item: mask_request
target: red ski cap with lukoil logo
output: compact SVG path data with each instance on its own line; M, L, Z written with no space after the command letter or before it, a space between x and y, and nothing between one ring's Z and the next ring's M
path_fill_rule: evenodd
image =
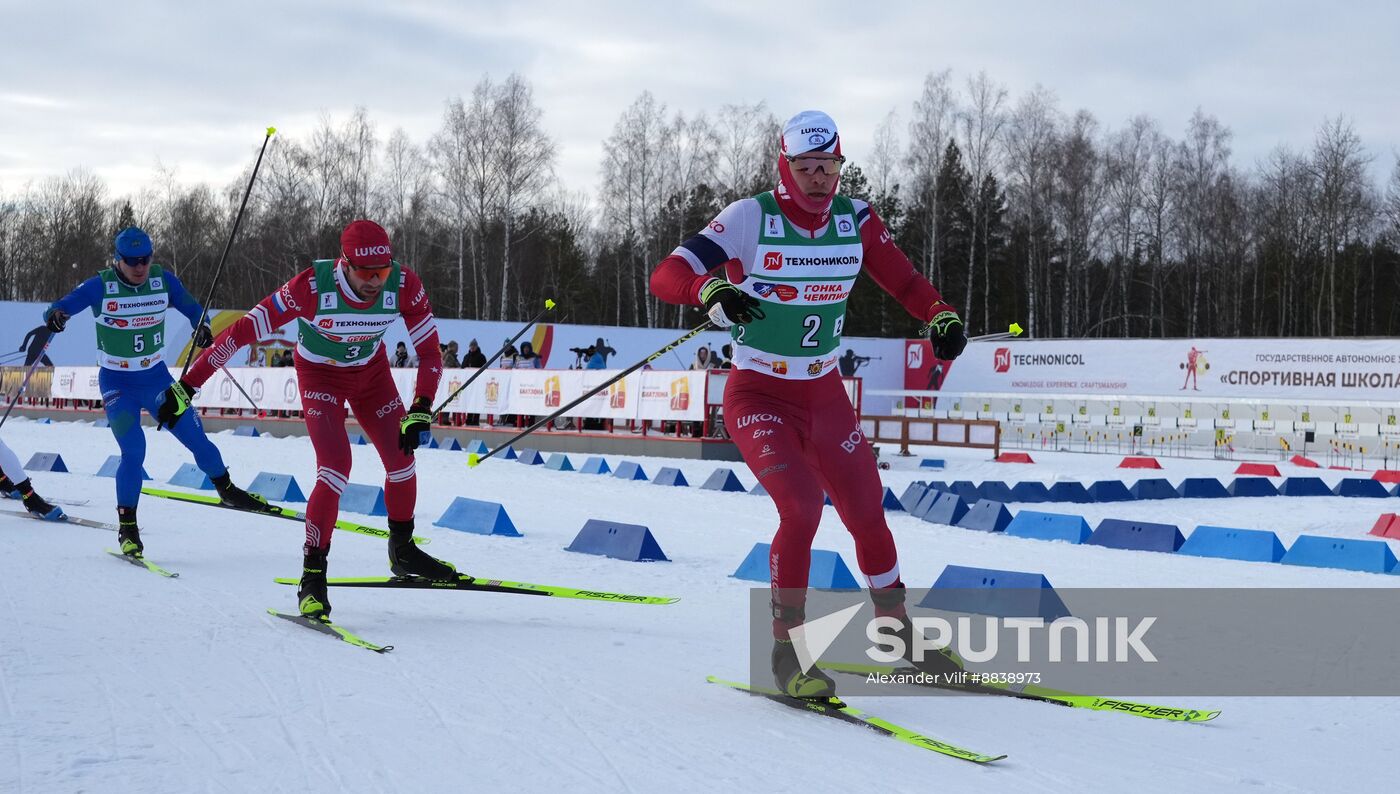
M370 220L358 219L347 225L341 235L342 254L353 267L387 267L392 263L393 257L388 234L380 225Z

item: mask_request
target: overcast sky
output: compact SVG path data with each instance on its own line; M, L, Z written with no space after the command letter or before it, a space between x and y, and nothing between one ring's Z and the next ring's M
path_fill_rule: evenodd
M1392 170L1400 130L1400 2L1194 2L968 2L706 0L702 2L494 2L307 0L272 2L84 2L0 0L5 42L0 49L0 193L14 194L26 181L89 166L120 196L152 181L157 162L177 167L180 179L224 185L250 162L268 124L288 136L305 136L323 112L342 120L355 105L366 106L382 140L399 125L421 144L437 128L446 97L468 94L480 76L521 73L533 84L547 130L559 145L558 175L565 188L595 193L603 142L621 112L645 89L673 110L715 112L722 104L764 101L780 119L808 106L825 109L838 121L847 153L860 161L876 126L892 108L906 121L926 73L950 67L958 85L981 69L1009 89L1011 101L1039 82L1057 93L1062 110L1089 109L1106 128L1118 128L1134 113L1151 114L1175 138L1198 105L1233 129L1234 163L1247 168L1280 142L1305 150L1323 117L1345 114L1376 159L1371 172L1380 180Z

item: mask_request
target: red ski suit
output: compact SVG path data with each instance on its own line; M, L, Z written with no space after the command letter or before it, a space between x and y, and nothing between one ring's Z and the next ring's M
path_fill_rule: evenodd
M376 449L386 471L384 487L388 518L393 521L412 520L416 501L415 459L399 450L399 422L407 412L393 380L381 340L377 351L362 363L343 365L316 363L303 357L300 345L294 359L304 415L317 460L316 482L308 501L305 550L328 550L338 513L340 495L347 484L353 459L346 429L346 403ZM266 337L286 323L303 318L316 327L317 294L314 285L314 269L305 269L227 329L190 369L184 381L199 388L241 348ZM414 395L433 399L441 376L442 362L435 320L420 278L402 265L399 308L420 361ZM335 272L341 300L353 308L368 307L352 291L338 262Z
M775 606L774 636L781 639L800 621L810 566L812 543L822 515L823 494L827 494L856 545L858 565L871 589L901 587L896 548L882 509L883 488L872 451L865 440L856 414L835 369L814 380L787 380L759 370L737 369L730 375L724 397L724 423L747 464L775 502L781 519L771 546L770 566ZM736 201L703 231L686 241L656 267L649 283L654 294L670 303L700 305L699 290L713 275L741 284L745 277L741 258L753 254L740 249L757 235L739 229L751 225L736 209ZM925 322L948 305L898 248L873 210L862 202L856 204L865 271L915 317ZM782 213L796 226L820 235L828 221L797 209L779 189L777 196ZM905 614L902 604L879 612L895 615Z

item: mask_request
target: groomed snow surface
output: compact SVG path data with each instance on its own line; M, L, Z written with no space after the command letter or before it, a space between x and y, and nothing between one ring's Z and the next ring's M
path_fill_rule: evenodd
M144 497L139 511L148 558L182 575L169 581L105 555L116 539L107 531L14 518L15 501L0 508L0 791L636 791L1353 791L1385 789L1398 749L1394 698L1153 698L1159 702L1224 709L1210 725L1177 724L986 697L851 698L852 704L937 738L1010 758L983 768L708 684L705 675L747 678L748 584L728 577L755 542L770 540L777 514L767 497L667 487L491 460L469 471L464 452L419 451L418 534L433 537L428 550L476 576L681 597L675 606L642 606L462 592L331 589L335 619L370 640L397 646L385 656L353 647L266 615L267 607L295 611L294 589L273 583L274 576L299 576L302 527L288 521ZM1056 587L1151 586L1394 587L1391 576L1048 543L939 526L890 513L906 583L926 588L948 564L1043 572ZM1362 538L1390 501L1366 499L1276 497L1027 507L1179 524L1185 533L1200 523L1275 530L1287 545L1300 532ZM34 473L42 495L91 500L69 513L114 523L114 481L93 475L116 447L108 431L85 422L42 424L13 416L2 432L23 461L36 451L60 452L73 474ZM986 451L936 449L948 469L922 473L906 458L881 475L898 494L913 479L1095 480L1125 476L1230 476L1234 462L1164 460L1164 473L1114 469L1120 457L1035 452L1036 465L994 464ZM226 431L214 437L240 485L262 470L292 473L309 492L316 466L306 438L236 437ZM672 563L632 563L563 551L589 517L650 526ZM523 538L477 536L431 526L458 495L502 502ZM339 532L330 557L330 576L387 575L383 540ZM158 486L191 457L169 434L147 431L147 468ZM854 545L829 507L815 546L838 550L854 568ZM383 470L371 447L355 447L354 482L382 485ZM636 458L648 472L673 464L696 485L715 463ZM1344 473L1281 467L1285 473L1339 479ZM344 516L383 527L383 518ZM735 466L746 487L753 475Z

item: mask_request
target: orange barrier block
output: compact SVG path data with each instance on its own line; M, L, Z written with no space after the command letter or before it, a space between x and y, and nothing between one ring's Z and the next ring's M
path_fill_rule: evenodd
M1135 456L1124 457L1117 467L1122 468L1149 469L1161 469L1162 467L1155 457Z
M1262 463L1250 463L1246 462L1239 465L1234 473L1239 475L1260 476L1266 476L1277 477L1282 476L1276 466L1272 464Z
M1004 452L996 458L996 462L1009 463L1034 463L1031 457L1028 453L1018 452Z
M1321 468L1320 464L1300 455L1295 455L1290 459L1290 463L1298 466L1314 468Z

